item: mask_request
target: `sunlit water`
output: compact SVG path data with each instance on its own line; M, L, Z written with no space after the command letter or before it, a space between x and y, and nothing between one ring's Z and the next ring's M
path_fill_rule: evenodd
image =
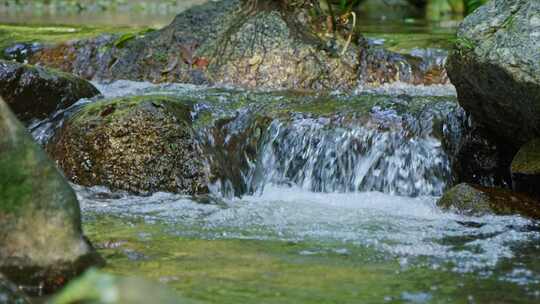
M320 120L309 117L299 117L290 121L274 121L267 131L267 137L257 159L249 159L250 166L242 169L244 187L250 189L240 197L228 196L226 187L215 185L213 194L207 197L190 197L167 193L157 193L150 196L136 196L121 192L113 192L103 187L86 188L74 184L86 221L92 221L96 214L114 215L124 219L141 219L148 223L165 223L175 235L198 239L226 239L308 242L318 244L315 248L296 252L300 256L316 256L331 252L348 255L350 248L370 248L387 258L398 261L403 269L418 267L438 271L446 271L499 280L505 284L518 286L523 293L514 297L517 304L523 299L540 301L540 223L517 216L495 216L467 217L441 211L436 205L438 197L451 181L450 156L429 127L424 135L407 140L407 135L400 130L384 133L362 126L343 128L327 120ZM382 20L361 19L360 29L375 43L414 54L414 47L425 45L446 48L457 25L437 26L416 20L388 24ZM60 14L56 12L0 11L0 21L8 23L19 23L23 20L41 24L104 24L160 27L169 23L177 12L158 9L134 14L116 13ZM129 81L117 81L109 84L94 83L106 98L143 94L185 94L207 96L207 87L177 84L156 85ZM375 88L359 87L355 94L366 94L395 96L440 96L455 99L455 89L450 85L418 86L397 83ZM68 110L56 113L49 119L34 123L30 128L35 138L42 143L46 142L70 115L92 100L82 100ZM417 303L431 302L430 291L419 293L402 293L401 301ZM381 124L396 118L401 125L403 116L383 111ZM224 103L228 102L228 94L222 92L214 94ZM372 143L367 150L354 144L363 140ZM185 9L204 0L185 1ZM301 158L301 166L294 162ZM503 289L492 293L505 293ZM372 109L375 116L379 109Z
M517 216L493 216L469 217L443 212L436 206L436 201L450 180L445 174L451 174L448 155L437 138L433 137L431 127L407 139L397 133L357 129L348 130L317 120L304 119L272 122L267 131L268 137L251 167L247 166L244 182L251 185L253 190L239 197L224 196L219 186L212 195L196 198L167 193L159 193L142 197L120 192L112 192L102 187L86 188L75 185L84 215L92 217L97 214L115 215L125 219L136 218L151 223L166 223L174 234L186 237L208 239L243 239L305 242L313 242L320 245L319 249L299 251L297 255L317 255L328 251L348 253L346 247L369 248L398 261L403 268L425 267L434 271L446 271L471 274L484 278L495 278L508 284L519 285L528 299L540 297L540 264L534 260L540 253L540 226L536 222ZM191 94L195 96L207 96L209 88L181 84L159 85L126 81L120 81L109 84L96 84L107 98L135 94ZM422 87L396 84L382 88L358 89L364 93L394 96L446 96L455 99L455 90L450 86ZM70 113L91 100L82 100L70 110L57 113L54 118L33 125L34 136L44 142ZM365 140L371 143L367 155L350 144L353 137L360 141ZM210 93L223 103L230 102L227 90ZM369 123L387 123L389 119L404 118L396 113L386 113L386 120L373 120ZM341 158L348 161L343 172L335 172ZM295 156L303 160L300 166L290 163ZM261 178L254 180L253 168L258 168ZM369 153L383 153L377 157L369 156ZM406 157L419 159L402 162ZM379 112L371 110L371 115L377 116ZM295 174L286 174L293 167ZM429 302L429 298L418 302Z
M77 188L83 211L120 215L130 215L143 218L148 221L162 221L183 227L177 232L183 235L208 238L238 238L284 240L307 240L333 244L337 241L358 246L368 246L400 258L403 263L415 262L415 258L429 257L429 267L448 267L447 262L452 262L452 270L459 272L481 271L487 275L501 260L515 258L514 245L539 242L540 233L535 230L531 221L518 217L499 217L495 216L467 217L441 212L435 205L436 197L413 198L394 196L378 192L369 192L349 194L331 193L316 193L296 188L268 186L262 194L244 197L240 199L224 200L217 199L202 203L198 200L166 193L158 193L148 197L138 197L122 194L109 195L106 189L95 188L91 189ZM532 283L537 283L540 278L537 273ZM530 280L529 274L524 280Z

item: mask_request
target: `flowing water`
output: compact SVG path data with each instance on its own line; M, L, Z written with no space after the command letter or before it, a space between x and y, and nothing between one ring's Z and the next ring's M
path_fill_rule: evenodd
M204 159L216 175L211 195L194 197L166 193L138 196L101 187L74 186L82 206L85 232L107 260L106 271L126 275L139 275L157 280L202 303L540 303L540 223L517 216L493 216L471 217L442 212L436 205L437 198L455 181L454 163L460 141L469 124L466 116L456 102L455 89L450 85L412 86L398 83L375 88L361 86L352 96L339 93L312 95L295 92L257 92L176 84L162 85L125 81L96 85L106 98L130 95L157 94L179 96L190 104ZM421 20L408 19L405 23L387 22L380 16L375 19L361 18L360 29L373 43L422 59L421 66L443 65L456 23L432 25ZM166 25L176 12L139 14L133 18L125 14L76 16L45 12L39 17L20 10L0 12L1 22L17 22L23 18L39 23L77 23L157 26ZM45 143L68 117L93 100L80 101L68 110L56 113L46 120L35 122L30 128L38 142ZM406 69L400 79L415 77ZM199 1L186 1L186 7Z
M108 261L107 270L121 274L138 274L164 282L190 298L212 303L314 303L532 303L540 301L540 224L518 216L494 216L468 217L441 211L434 203L453 179L452 165L456 147L467 125L467 118L456 103L455 92L451 86L413 86L397 84L380 88L360 88L352 97L335 92L324 96L283 92L257 92L176 84L166 85L119 81L109 84L96 84L106 97L148 94L174 95L189 100L208 166L223 172L216 181L209 196L193 197L159 192L150 196L136 196L99 187L88 188L74 185L81 202L87 233ZM44 143L71 113L92 100L82 100L73 107L31 127L36 138ZM215 122L224 118L229 122L216 127Z

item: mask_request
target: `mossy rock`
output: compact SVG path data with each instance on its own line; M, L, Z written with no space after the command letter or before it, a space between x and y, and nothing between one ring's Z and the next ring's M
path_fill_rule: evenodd
M89 82L69 74L46 68L21 64L13 62L0 60L0 95L7 103L18 118L25 122L35 119L44 119L56 111L67 108L82 98L91 98L101 93Z
M540 139L536 138L525 145L518 151L512 162L511 169L512 179L514 190L519 191L526 192L536 196L540 197Z
M513 192L509 190L498 188L488 188L470 184L462 183L445 192L444 196L436 203L439 207L445 210L451 210L463 215L474 216L479 216L488 214L507 215L518 214L535 219L540 219L540 202L537 200L525 194Z
M447 66L448 74L458 93L460 104L485 131L494 139L514 149L514 153L524 144L540 135L540 63L540 50L539 39L533 38L538 34L540 7L540 1L518 0L491 0L466 18L458 30L455 48L449 56Z
M514 158L512 162L511 169L512 173L524 174L529 175L536 175L540 174L540 137L531 141L522 147L518 152Z
M24 127L17 120L4 102L0 99L0 198L0 270L13 282L37 291L39 286L45 292L50 292L81 272L90 265L98 264L102 261L82 234L80 209L75 193L43 151L33 140Z
M132 304L155 303L171 304L182 303L188 304L196 302L183 298L177 293L162 285L134 277L121 277L95 270L89 270L83 276L69 284L63 291L50 300L50 304L102 303L113 304Z
M48 145L48 151L71 181L86 186L103 185L119 190L126 190L134 193L145 194L161 191L188 194L207 193L207 174L198 144L195 139L192 127L191 107L172 97L156 96L139 96L100 101L87 105L67 121L63 127Z

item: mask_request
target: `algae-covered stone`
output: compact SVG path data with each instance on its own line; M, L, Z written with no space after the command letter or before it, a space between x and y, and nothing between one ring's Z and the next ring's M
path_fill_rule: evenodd
M0 275L0 304L25 304L30 303L26 296L12 283L5 278L1 273Z
M35 119L43 119L58 110L66 108L70 106L80 99L93 97L99 94L99 91L91 84L85 80L81 79L69 74L48 69L42 67L25 65L18 63L0 60L0 95L7 103L18 118L25 122Z
M457 89L460 103L484 129L496 139L517 149L530 140L540 135L540 1L520 0L492 0L467 17L458 31L456 48L449 57L447 66L449 77Z
M516 193L509 190L498 188L489 188L463 183L448 190L436 204L443 209L456 211L461 214L478 216L488 214L508 215L519 214L536 219L540 219L540 202L533 198L521 193Z
M67 177L74 182L85 186L104 185L116 189L125 190L136 193L148 193L162 191L189 194L207 193L207 177L201 153L194 136L192 128L191 108L172 98L155 96L143 96L141 97L130 97L101 101L88 105L66 122L57 135L48 146L48 152L56 161Z
M80 208L74 192L56 168L15 117L4 102L0 100L0 271L16 284L36 288L40 287L45 292L51 291L82 271L89 265L100 261L92 247L82 234Z
M536 196L540 196L540 139L534 139L521 148L513 159L511 167L512 179L514 190L532 194Z
M135 277L120 277L94 270L89 270L80 278L71 283L60 293L51 300L50 304L102 303L103 304L138 304L155 303L168 304L185 303L187 304L195 302L182 297L178 294L161 285L143 280Z

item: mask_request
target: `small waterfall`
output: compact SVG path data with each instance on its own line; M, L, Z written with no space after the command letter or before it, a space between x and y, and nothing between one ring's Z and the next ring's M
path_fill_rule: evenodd
M374 126L342 126L326 119L302 119L288 124L275 121L271 124L259 158L259 162L252 182L255 189L262 190L266 184L277 184L290 183L308 190L319 192L347 192L376 191L405 196L432 195L441 195L444 189L451 179L450 161L443 149L440 141L430 136L417 137L411 136L408 131L397 127L387 130L381 130Z
M211 162L219 176L214 190L226 196L261 193L267 184L293 186L316 192L356 192L375 191L411 197L422 196L439 196L453 181L452 158L455 153L455 142L460 140L465 118L463 111L451 100L427 103L419 110L408 109L402 113L391 107L374 106L367 112L357 112L353 115L341 114L326 116L298 113L290 113L284 116L269 118L246 111L209 132L205 132L207 144L212 145ZM404 101L394 97L393 106Z
M315 192L338 193L375 191L409 197L441 195L454 179L454 161L467 124L464 112L457 104L453 91L442 87L433 92L431 88L410 88L406 86L377 89L382 91L367 91L349 95L336 94L321 96L272 92L248 93L241 91L175 86L153 86L145 84L117 82L103 88L104 92L116 92L121 84L123 92L142 94L162 94L184 96L193 108L194 125L210 171L212 175L211 192L228 197L238 197L248 194L262 193L268 185L285 185ZM96 101L83 99L71 107L31 126L30 130L40 144L45 144L72 114L87 103ZM117 97L118 94L105 93L106 97ZM443 96L432 96L442 92Z

